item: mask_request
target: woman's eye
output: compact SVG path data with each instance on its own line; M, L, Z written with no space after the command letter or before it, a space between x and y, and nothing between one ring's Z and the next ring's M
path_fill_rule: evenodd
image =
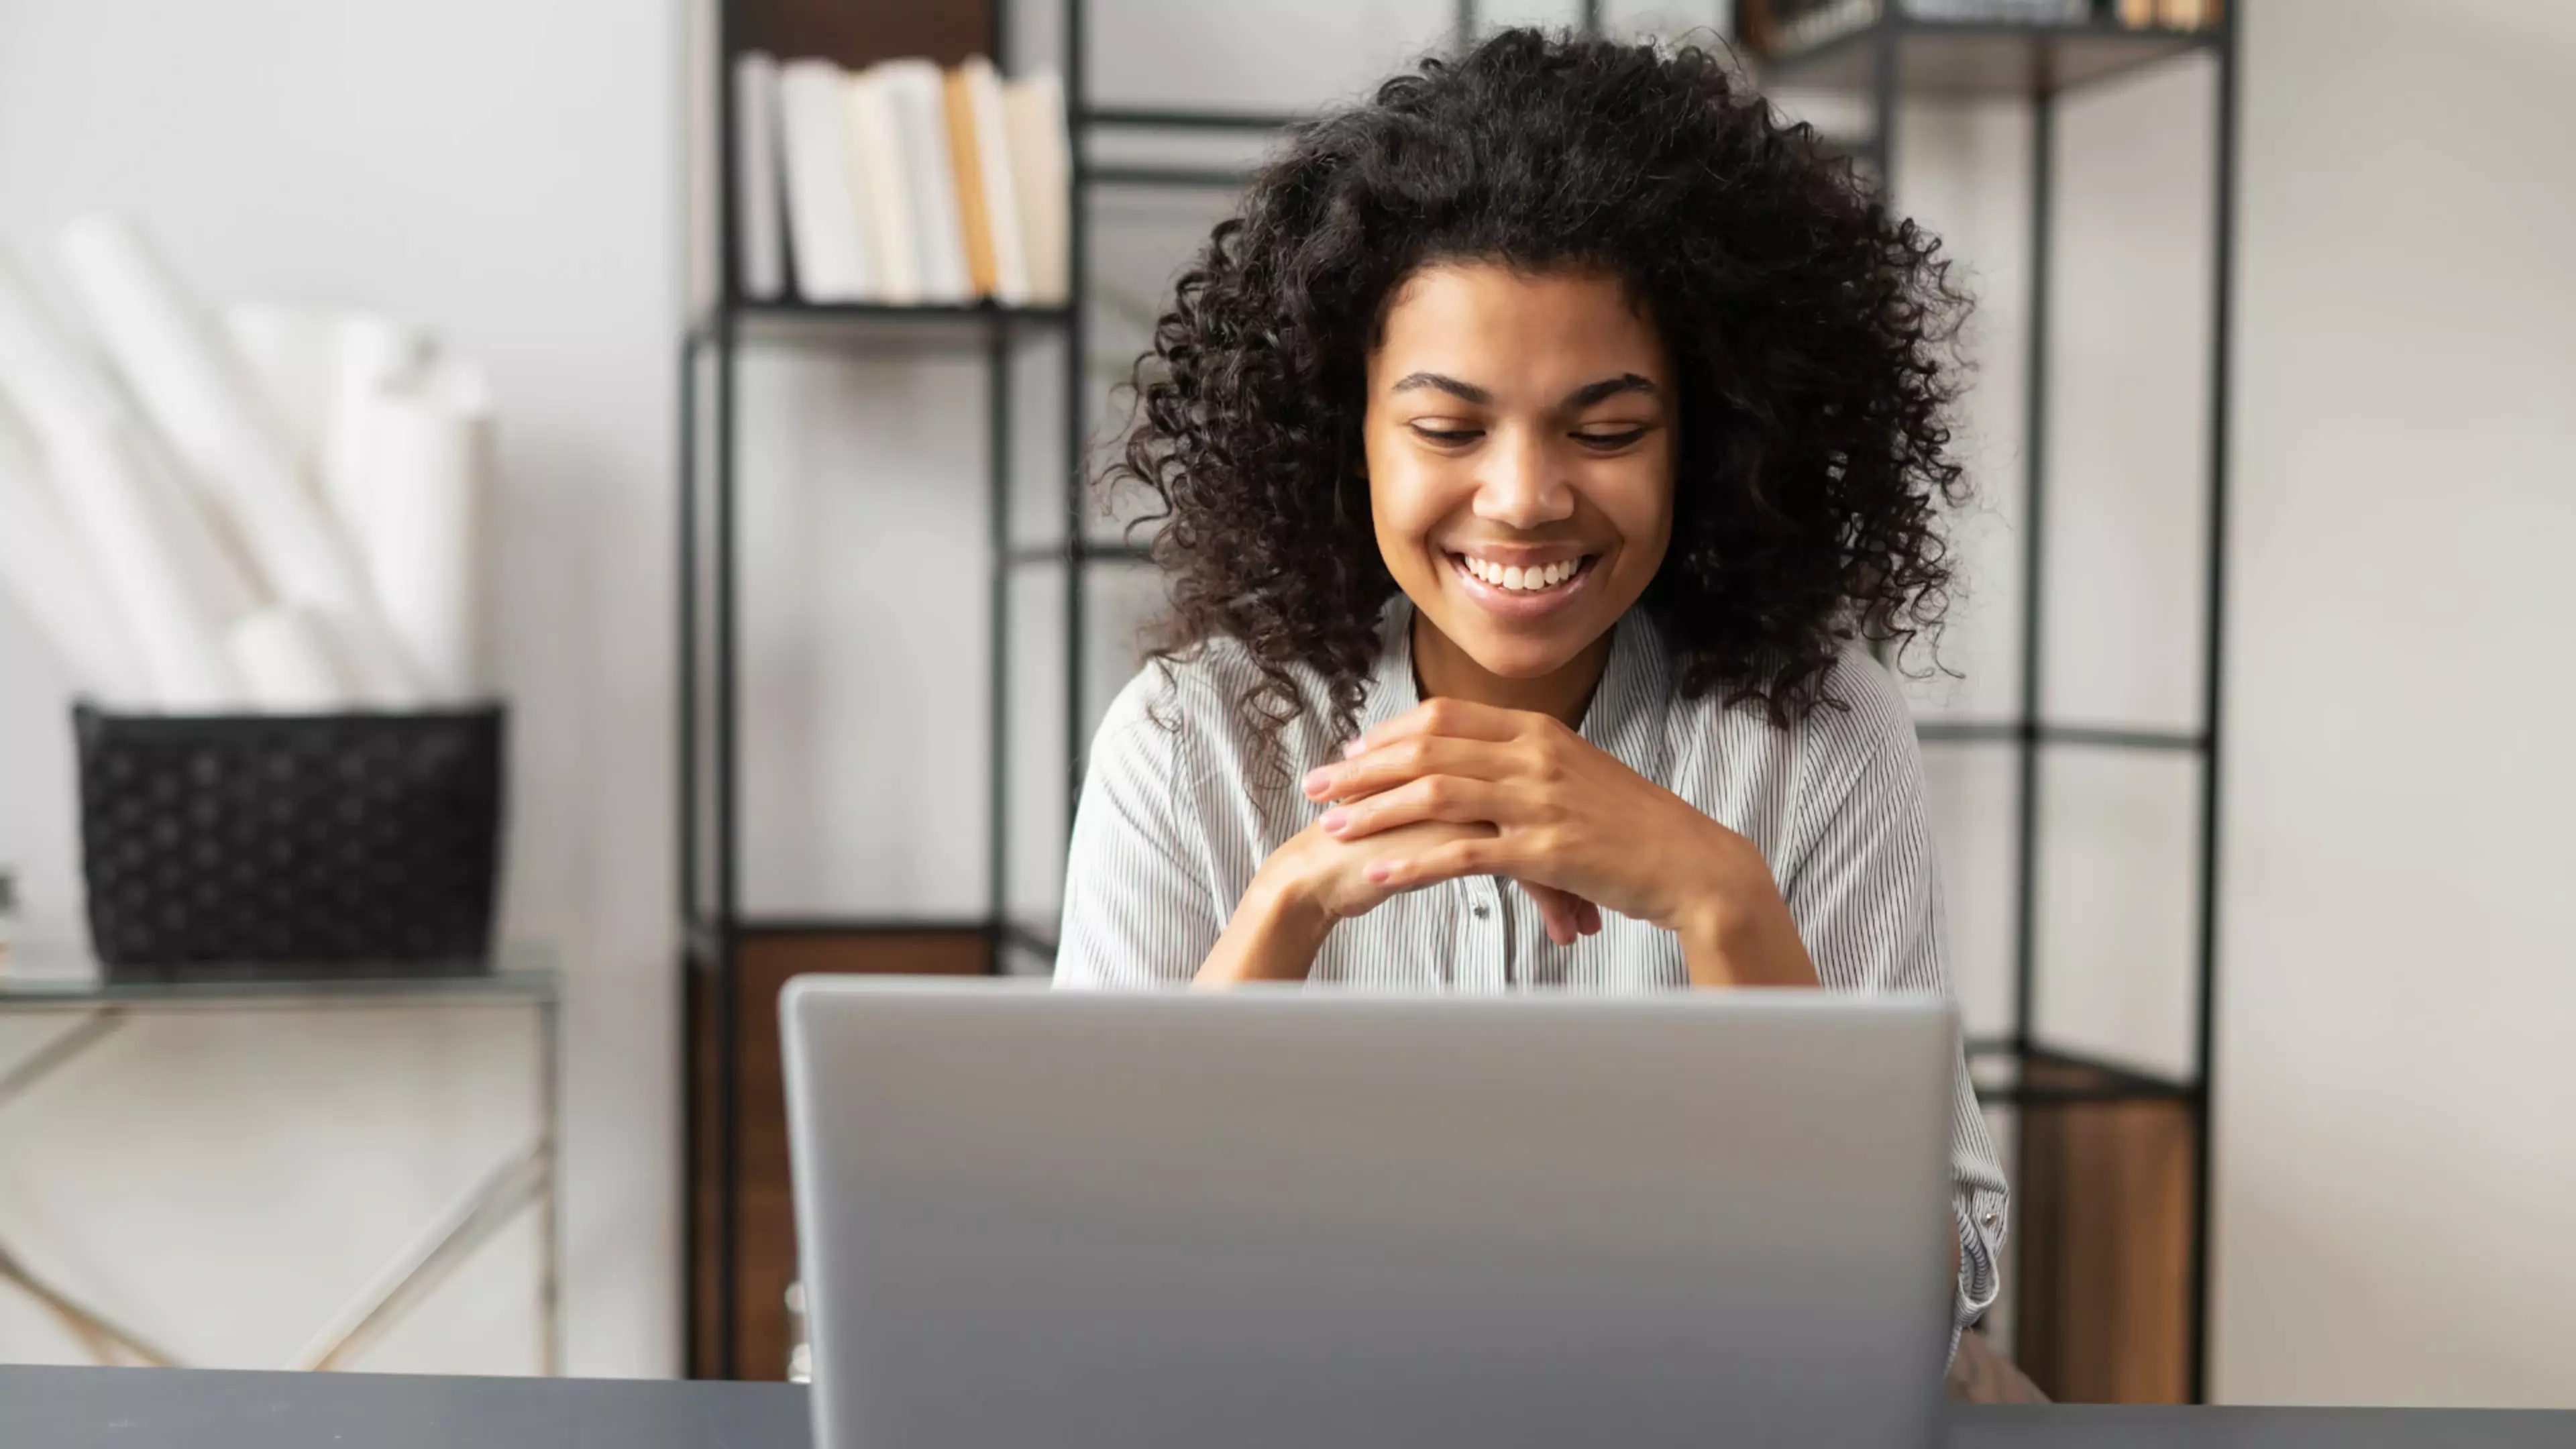
M1587 432L1575 434L1576 439L1587 447L1605 451L1615 450L1633 444L1645 436L1648 429L1641 426L1610 432Z
M1442 429L1416 424L1412 429L1420 438L1437 443L1454 445L1472 441L1482 436L1483 430L1470 428L1462 429Z

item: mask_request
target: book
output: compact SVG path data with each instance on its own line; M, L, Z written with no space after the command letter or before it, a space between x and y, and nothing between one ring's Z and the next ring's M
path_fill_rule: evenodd
M957 70L967 98L994 269L993 294L1003 305L1026 305L1030 296L1030 283L1018 194L1009 143L1002 83L992 64L980 57L971 57Z
M1802 5L1775 4L1774 31L1774 52L1784 55L1819 46L1874 24L1881 16L1880 0L1818 0Z
M777 136L776 63L766 52L746 51L735 60L735 215L733 219L739 285L743 295L758 300L774 300L784 292L785 266L779 187Z
M996 274L991 226L970 98L960 68L943 72L943 103L952 176L959 202L961 237L967 262L970 290L979 297L989 297L995 292Z
M780 147L785 170L786 222L796 289L806 301L821 303L864 301L873 291L848 152L842 74L830 61L803 58L779 66L776 80Z
M846 152L852 171L850 180L872 248L872 299L894 305L915 305L923 299L917 235L920 230L890 97L875 66L844 77L842 97Z
M924 58L886 61L872 68L891 101L895 132L917 225L915 231L923 301L935 303L964 303L972 297L955 174L948 143L944 82L939 67Z
M1924 19L1969 22L2001 22L2041 24L2081 24L2090 17L2091 0L1904 0L1905 13Z
M1029 279L1030 301L1036 305L1064 305L1069 299L1070 148L1062 84L1053 72L1041 70L1003 85L1003 105L1013 179Z

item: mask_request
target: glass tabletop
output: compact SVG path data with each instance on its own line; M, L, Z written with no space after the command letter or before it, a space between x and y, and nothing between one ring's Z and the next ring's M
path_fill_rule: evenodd
M552 951L538 944L516 943L500 947L487 962L445 964L408 962L285 966L260 963L189 967L183 979L163 979L133 974L108 980L96 959L80 951L17 948L0 961L0 1009L22 1006L244 1004L300 1005L365 1004L400 999L555 1001L559 984Z

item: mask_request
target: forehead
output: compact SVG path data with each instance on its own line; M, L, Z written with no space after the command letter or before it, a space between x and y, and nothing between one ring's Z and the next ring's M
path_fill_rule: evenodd
M1525 391L1550 401L1571 388L1626 371L1665 381L1663 347L1651 320L1616 276L1588 271L1524 273L1491 263L1430 265L1411 274L1391 296L1378 344L1369 359L1369 380L1373 391L1417 370L1433 371L1481 386L1506 397Z

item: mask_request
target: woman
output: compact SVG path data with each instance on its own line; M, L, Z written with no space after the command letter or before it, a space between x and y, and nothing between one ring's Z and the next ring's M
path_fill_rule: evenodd
M1373 100L1302 129L1185 272L1137 375L1137 422L1111 476L1156 498L1172 606L1163 647L1111 707L1096 739L1071 844L1057 976L1066 985L1307 981L1491 991L1536 987L1639 991L1752 984L1862 991L1947 989L1940 900L1909 713L1865 642L1905 646L1938 630L1948 574L1934 515L1964 492L1945 429L1947 347L1960 306L1934 238L1887 214L1805 127L1786 127L1712 55L1509 32L1384 84ZM2005 1187L1962 1072L1953 1117L1960 1324L1992 1302Z

